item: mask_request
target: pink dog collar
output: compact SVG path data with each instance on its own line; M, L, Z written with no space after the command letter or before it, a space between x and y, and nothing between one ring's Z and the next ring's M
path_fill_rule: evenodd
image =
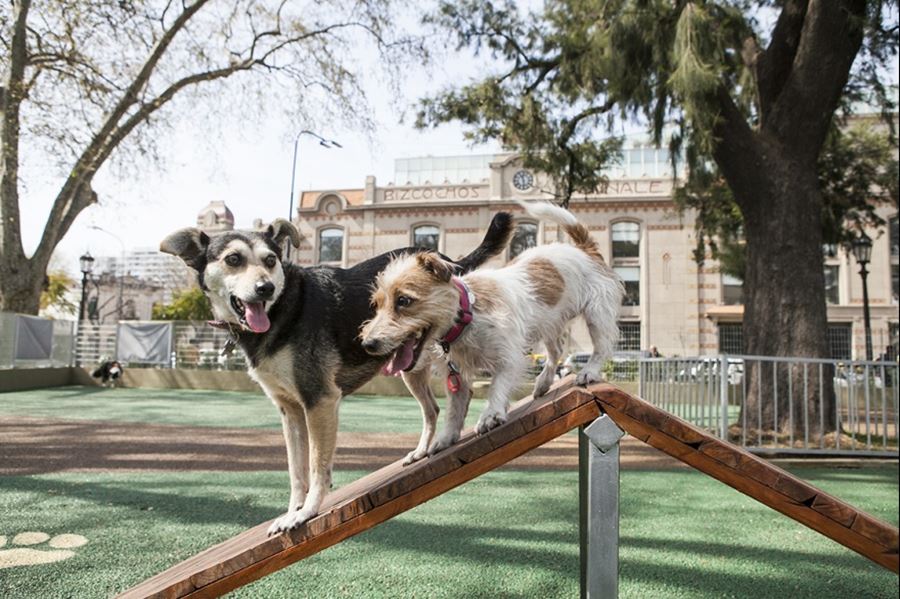
M459 307L454 325L443 337L438 340L445 353L449 353L449 345L453 342L461 335L465 328L473 319L471 307L475 300L474 296L466 284L459 278L454 276L452 280L459 292Z

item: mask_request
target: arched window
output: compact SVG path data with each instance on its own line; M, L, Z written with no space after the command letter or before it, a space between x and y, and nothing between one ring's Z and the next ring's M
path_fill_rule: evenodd
M623 221L612 224L611 229L612 253L611 251L613 269L617 272L624 282L626 294L623 300L623 306L638 306L640 302L640 224L632 221Z
M344 233L341 228L324 228L319 231L318 248L318 264L326 264L341 265L343 256L343 245Z
M438 226L434 225L420 225L413 228L412 239L413 246L428 249L434 251L438 251L440 236L440 230Z
M538 224L531 222L519 222L516 228L509 247L509 258L513 259L527 249L537 246L538 234Z
M640 226L637 222L617 222L612 225L612 256L614 260L618 258L639 258Z

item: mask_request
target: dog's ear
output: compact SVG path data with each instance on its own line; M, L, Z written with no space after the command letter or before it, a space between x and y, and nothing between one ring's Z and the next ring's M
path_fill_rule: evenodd
M417 254L417 260L420 266L427 272L431 274L440 281L449 282L454 272L453 265L444 260L437 254L433 252L421 252Z
M189 266L201 272L205 266L207 248L210 242L209 236L198 228L185 228L172 233L163 240L160 245L160 251L179 257Z
M301 242L301 238L300 234L294 225L285 219L279 218L273 221L266 229L264 235L272 240L277 246L281 247L284 238L288 237L291 243L294 248L299 248Z

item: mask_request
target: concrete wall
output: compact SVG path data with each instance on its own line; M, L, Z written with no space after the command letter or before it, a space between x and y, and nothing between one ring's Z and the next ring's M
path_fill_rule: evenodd
M126 368L123 383L126 387L158 389L200 389L251 392L261 392L257 384L243 371L224 371L179 369ZM35 389L71 385L98 386L99 380L91 378L89 371L82 368L0 369L0 392ZM359 395L409 396L408 390L400 377L377 376L354 394ZM437 397L445 396L444 381L436 378L432 380L432 389ZM474 398L484 398L489 386L485 383L476 383ZM515 399L530 394L531 386L527 385L515 394Z
M0 392L17 391L42 388L62 386L75 384L75 373L73 368L65 367L61 368L11 369L0 370Z
M260 392L259 388L244 371L222 371L179 369L150 369L126 368L124 386L144 388L175 388L220 390L252 392ZM377 376L355 393L357 395L409 396L408 390L400 377ZM436 378L432 380L432 388L436 396L441 397L445 395L444 381ZM485 384L476 384L474 398L484 398L489 387ZM529 386L523 388L515 397L528 395L531 391Z

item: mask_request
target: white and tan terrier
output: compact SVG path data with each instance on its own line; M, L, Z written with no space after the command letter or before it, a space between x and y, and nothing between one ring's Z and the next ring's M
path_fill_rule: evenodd
M471 378L484 370L493 374L489 400L475 427L480 435L507 421L508 400L527 372L526 353L541 342L547 349L548 359L534 386L534 398L545 394L553 382L566 326L575 317L584 316L593 345L592 356L575 380L579 386L599 381L603 363L612 354L618 335L616 319L625 289L619 277L607 266L595 241L571 213L550 203L520 203L531 216L559 223L575 244L555 243L528 249L503 268L480 268L460 277L454 276L454 267L432 251L397 257L377 277L372 297L377 313L360 330L364 348L372 354L388 356L408 371L427 366L427 360L419 361L420 348L440 346L448 359L439 361L447 378L449 402L445 426L428 449L431 455L453 444L459 438L469 404Z

